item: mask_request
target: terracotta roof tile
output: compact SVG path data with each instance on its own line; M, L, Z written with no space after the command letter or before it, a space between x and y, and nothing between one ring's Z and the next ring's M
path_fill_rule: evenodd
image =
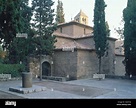
M56 43L55 42L56 49L70 48L73 49L71 48L82 49L90 50L94 49L94 46L92 46L88 44L84 43L86 44L82 44L73 40L72 40L69 42L64 44Z
M65 34L58 32L54 32L53 35L65 38L77 39L89 37L93 36L93 33L88 33L83 35L75 36Z

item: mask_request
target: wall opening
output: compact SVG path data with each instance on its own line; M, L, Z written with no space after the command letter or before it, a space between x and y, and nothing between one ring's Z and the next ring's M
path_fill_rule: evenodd
M42 75L45 76L51 76L51 66L49 62L46 61L42 63Z

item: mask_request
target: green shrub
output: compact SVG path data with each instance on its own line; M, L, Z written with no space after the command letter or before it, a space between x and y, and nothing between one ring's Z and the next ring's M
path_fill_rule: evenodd
M1 73L6 74L11 74L11 77L20 77L22 72L25 71L25 66L22 64L0 64L0 74L3 74Z

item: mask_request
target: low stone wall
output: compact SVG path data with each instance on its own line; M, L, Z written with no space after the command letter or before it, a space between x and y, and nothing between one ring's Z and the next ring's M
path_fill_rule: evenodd
M0 79L11 79L11 74L0 74Z
M50 76L44 76L41 78L51 80L59 81L63 82L69 80L64 77L62 77Z
M97 79L101 78L99 79L105 79L105 74L93 74L93 78Z
M111 75L105 75L106 78L119 79L125 79L132 80L136 80L136 76L128 77L130 76L123 76Z
M21 80L23 78L21 77L14 77L10 79L0 79L0 81L8 81Z

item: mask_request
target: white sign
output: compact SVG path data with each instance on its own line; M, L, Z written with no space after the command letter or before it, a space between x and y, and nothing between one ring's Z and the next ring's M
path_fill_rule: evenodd
M74 46L73 48L69 47L64 47L63 46L62 51L70 51L74 52Z
M17 32L16 37L23 37L27 38L28 34L27 36L27 33L18 33Z
M11 74L0 74L0 79L11 79Z

